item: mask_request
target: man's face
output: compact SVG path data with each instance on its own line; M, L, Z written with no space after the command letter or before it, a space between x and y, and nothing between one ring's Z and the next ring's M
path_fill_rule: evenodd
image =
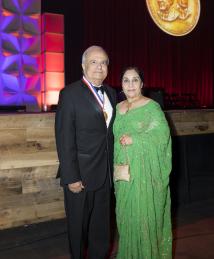
M105 52L98 48L97 49L95 48L88 52L86 56L85 61L82 65L84 75L88 81L95 85L99 85L102 84L102 83L106 77L108 72L108 58Z
M159 7L160 10L162 11L169 10L169 9L173 3L175 1L173 0L157 0Z

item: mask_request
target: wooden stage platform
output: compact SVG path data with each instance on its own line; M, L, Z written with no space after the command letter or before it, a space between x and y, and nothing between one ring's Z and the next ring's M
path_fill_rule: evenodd
M18 113L16 114L0 114L0 229L9 228L22 225L62 218L64 216L63 193L58 180L55 179L58 163L55 144L54 131L54 123L55 113ZM165 112L171 128L173 136L183 136L207 134L214 134L214 109L208 109L206 110L173 110Z

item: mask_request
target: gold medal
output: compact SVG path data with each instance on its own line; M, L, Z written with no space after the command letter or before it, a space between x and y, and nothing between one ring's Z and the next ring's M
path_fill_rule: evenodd
M108 116L107 112L103 110L104 117L107 122Z
M160 29L167 33L171 35L177 36L181 36L185 35L189 33L194 29L198 22L200 14L200 0L146 0L148 10L153 20Z

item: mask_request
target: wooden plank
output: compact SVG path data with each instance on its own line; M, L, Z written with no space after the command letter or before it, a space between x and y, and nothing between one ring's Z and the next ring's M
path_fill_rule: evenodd
M35 142L29 142L27 143L25 142L23 143L11 145L6 145L0 146L0 155L3 156L8 156L16 154L24 154L33 153L44 150L44 151L48 149L44 147L42 147Z
M18 194L12 196L4 197L4 199L1 199L0 202L0 210L3 209L16 208L14 207L22 208L24 211L24 208L33 204L44 204L42 203L48 204L54 201L63 201L63 189L61 188L56 189L58 190L44 190L38 193L34 193Z
M4 199L8 196L32 192L37 192L54 189L57 193L61 187L59 185L59 179L56 179L57 170L59 165L54 165L52 166L46 166L38 167L24 168L0 170L0 196Z
M61 188L59 184L59 181L53 178L49 178L45 179L25 179L22 183L22 192L23 194L28 193L35 193L40 192L44 190L48 191L53 190L57 191Z
M5 169L21 168L28 167L40 166L51 165L56 165L59 163L56 151L41 151L43 152L39 152L24 154L16 153L18 154L2 155L0 158L0 170Z
M3 177L12 178L16 177L21 179L24 177L28 177L29 174L31 176L29 177L34 177L39 179L49 177L55 177L55 174L58 167L57 165L47 165L47 166L40 167L42 166L35 167L21 168L14 169L10 169L0 170L0 180L2 176Z
M24 170L27 170L25 169L17 170L0 170L0 197L1 197L0 201L5 199L5 197L13 196L22 193L22 175Z
M37 204L35 205L35 209L37 217L38 218L47 219L48 216L48 219L55 219L57 214L63 215L64 217L64 203L63 203L60 201L54 201L56 202L49 203L47 207L47 204Z
M13 196L18 194L22 194L22 184L20 179L16 178L15 178L11 180L5 179L0 179L0 195L2 200L5 196L9 196L13 195Z
M36 118L34 115L29 118L28 117L28 121L27 125L28 127L39 128L54 128L55 113L40 113L36 115Z
M58 165L49 165L45 166L41 166L28 168L31 170L24 170L22 174L22 180L29 179L40 179L53 178L55 179L56 174L58 167ZM21 170L23 169L18 169Z
M57 149L56 148L55 139L55 135L54 128L35 128L29 127L31 128L27 128L27 132L26 141L29 142L36 142L38 146L39 145L44 148L50 148L53 150Z
M34 204L30 206L26 206L24 210L18 208L4 209L0 209L0 230L4 229L18 226L22 225L35 223L42 222L49 220L53 220L63 218L65 217L64 207L62 202L57 201L50 204L44 204L39 206L35 206Z
M214 133L214 110L209 111L199 110L196 110L192 111L168 111L166 112L166 116L169 122L170 127L173 135L181 136L184 135L206 134Z
M54 190L50 191L45 191L35 194L29 193L31 194L24 194L20 195L10 196L4 199L0 200L0 229L17 226L24 224L30 224L43 221L64 217L64 210L63 193L61 188L59 191Z
M173 128L173 135L181 136L184 135L188 135L203 134L207 134L214 133L214 124L212 124L205 122L200 122L196 123L190 122L180 122L170 127Z
M19 128L38 127L48 127L53 128L54 126L55 113L32 113L34 114L25 113L21 114L18 113L14 114L1 114L0 125L0 129L4 129L13 128Z
M214 121L214 110L183 110L177 111L166 111L165 114L172 119L174 123L181 122L190 122L207 121Z
M28 129L27 127L27 141L35 141L42 140L53 139L54 141L55 137L54 127L53 129L53 127L49 128L40 128L36 127L36 128L29 127Z
M16 129L12 128L14 129L0 129L0 146L5 146L5 145L9 146L13 145L22 144L26 142L26 129Z

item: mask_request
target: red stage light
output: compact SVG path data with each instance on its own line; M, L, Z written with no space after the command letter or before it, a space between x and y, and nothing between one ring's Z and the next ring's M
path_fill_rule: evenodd
M64 16L58 14L44 13L42 17L42 32L43 30L42 39L42 66L40 66L42 73L43 71L42 78L42 86L43 92L42 90L43 96L42 100L44 108L53 104L57 104L58 100L59 92L65 85L64 74Z

